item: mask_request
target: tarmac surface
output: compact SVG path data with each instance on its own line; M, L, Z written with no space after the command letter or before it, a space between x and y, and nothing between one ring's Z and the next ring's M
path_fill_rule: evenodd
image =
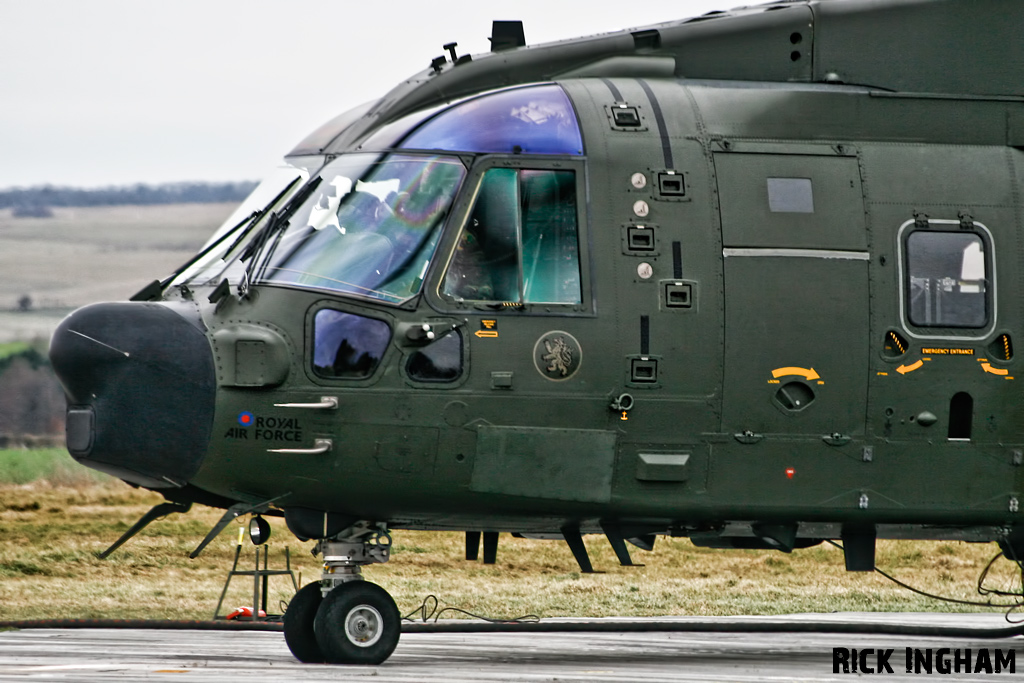
M760 624L778 624L781 632L638 632L626 630L654 620L588 620L611 629L598 632L495 633L404 633L394 655L380 666L302 665L290 655L281 632L126 629L29 629L0 632L0 681L166 681L208 683L238 680L249 683L305 681L445 682L573 682L778 681L849 681L858 674L833 673L833 648L874 649L865 661L875 669L878 650L892 649L891 674L873 675L867 680L959 680L970 681L1021 680L1024 673L1024 636L996 638L833 633L796 633L784 630L788 624L805 628L808 623L847 628L852 624L886 627L902 624L1004 630L1008 625L1001 614L910 614L844 613L836 614L708 619L674 618L673 623ZM1017 670L998 673L906 673L906 648L936 651L941 648L969 650L975 666L982 649L988 651L994 664L997 649L1005 656L1012 652Z

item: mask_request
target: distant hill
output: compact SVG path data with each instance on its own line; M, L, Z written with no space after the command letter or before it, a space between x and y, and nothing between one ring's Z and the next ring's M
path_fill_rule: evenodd
M14 188L0 191L0 209L11 208L21 217L48 216L46 209L57 207L87 207L100 206L238 202L244 199L257 184L251 181L225 183L186 182L155 185L140 184L90 189L58 187L48 185L28 188Z

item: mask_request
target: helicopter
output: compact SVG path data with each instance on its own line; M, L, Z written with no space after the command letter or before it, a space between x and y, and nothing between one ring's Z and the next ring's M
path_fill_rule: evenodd
M1011 559L1024 557L1024 415L1015 345L1023 331L1024 263L1024 49L1015 31L1024 21L1021 3L997 0L788 0L584 38L528 47L521 22L495 21L489 54L457 54L457 44L379 99L342 114L301 141L188 263L125 301L93 304L69 314L52 337L51 360L67 395L66 448L79 462L165 496L114 547L159 516L201 504L226 510L196 554L236 517L253 514L253 540L266 535L266 516L283 516L289 530L323 557L323 577L299 590L285 614L284 635L293 655L304 662L381 663L400 639L400 613L388 592L362 578L361 567L388 561L395 529L455 530L496 539L497 531L565 540L584 571L592 570L582 536L604 534L623 564L631 563L627 542L649 550L661 534L709 547L795 549L841 539L848 571L871 571L877 538L995 541Z

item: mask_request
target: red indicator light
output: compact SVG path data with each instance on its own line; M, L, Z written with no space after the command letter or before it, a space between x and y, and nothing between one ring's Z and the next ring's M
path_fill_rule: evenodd
M785 473L787 477L787 478L791 479L793 478L795 473L795 469L791 467L787 468L786 467Z

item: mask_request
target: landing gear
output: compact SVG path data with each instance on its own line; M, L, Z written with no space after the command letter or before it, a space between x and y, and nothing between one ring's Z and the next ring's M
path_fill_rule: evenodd
M308 584L299 590L290 602L285 612L283 621L285 640L290 650L297 659L304 663L322 663L327 661L315 638L314 623L317 613L323 601L320 582Z
M285 639L293 655L302 662L311 663L326 662L340 664L378 664L386 660L396 648L401 633L401 615L392 597L381 587L363 580L360 569L363 565L387 562L390 555L391 539L384 527L359 522L332 539L321 541L316 550L323 553L324 569L320 582L307 585L298 592L285 612L284 621Z
M392 597L378 585L363 581L355 581L339 586L328 594L317 613L314 628L318 645L326 655L327 660L334 663L379 664L388 658L396 647L399 639L401 615Z

